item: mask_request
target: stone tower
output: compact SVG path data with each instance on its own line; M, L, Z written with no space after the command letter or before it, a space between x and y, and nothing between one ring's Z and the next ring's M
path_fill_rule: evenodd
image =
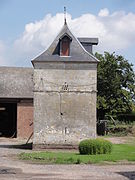
M32 63L34 67L34 131L33 148L74 148L78 146L79 141L88 138L96 138L96 110L97 76L97 65L98 61L92 54L92 45L97 44L99 39L95 38L76 38L71 32L68 27L66 23L65 23L61 31L48 49L39 56L32 60Z

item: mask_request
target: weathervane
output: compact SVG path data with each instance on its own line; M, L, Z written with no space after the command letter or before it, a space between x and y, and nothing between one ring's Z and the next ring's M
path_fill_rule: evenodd
M66 7L64 7L64 24L66 25L67 24L66 19Z

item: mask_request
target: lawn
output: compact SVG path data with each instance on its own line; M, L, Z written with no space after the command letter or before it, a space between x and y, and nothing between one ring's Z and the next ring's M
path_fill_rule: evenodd
M80 155L78 151L78 153L68 152L39 152L25 153L21 153L19 156L20 159L25 160L29 160L34 162L38 162L48 164L78 164L82 163L86 164L97 163L114 162L123 161L134 161L135 163L135 145L125 144L113 144L113 150L111 154L93 155Z

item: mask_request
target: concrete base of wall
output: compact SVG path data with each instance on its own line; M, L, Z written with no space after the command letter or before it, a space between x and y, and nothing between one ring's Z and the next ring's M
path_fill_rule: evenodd
M78 145L68 144L62 144L64 145L60 144L33 144L32 149L35 150L39 150L43 149L41 150L46 149L67 149L72 150L73 149L77 150L78 149Z

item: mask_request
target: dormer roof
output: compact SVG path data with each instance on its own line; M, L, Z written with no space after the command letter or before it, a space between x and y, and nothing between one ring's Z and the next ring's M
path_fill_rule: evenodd
M68 35L70 34L65 33L58 39L62 40L65 36L68 37L72 42L72 38Z
M36 62L43 62L47 61L54 62L85 62L98 63L98 59L90 53L85 50L85 49L79 41L71 32L69 29L67 24L64 24L63 28L62 29L50 46L48 49L34 59L32 61L33 65ZM60 41L64 36L68 36L71 40L70 47L70 55L66 57L60 56Z

